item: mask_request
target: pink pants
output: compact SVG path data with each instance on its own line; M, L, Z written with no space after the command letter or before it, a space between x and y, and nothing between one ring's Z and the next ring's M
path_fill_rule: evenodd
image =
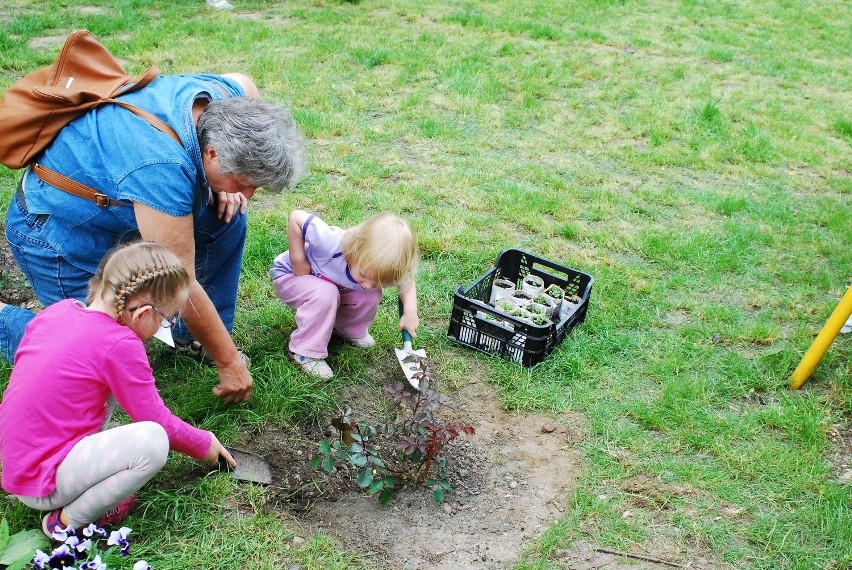
M333 332L348 338L359 339L366 336L369 327L375 318L382 295L381 289L362 291L340 291L337 285L313 275L297 276L288 274L275 279L273 284L279 299L295 311L296 328L292 333L289 348L293 353L311 358L325 358L328 354L328 344Z

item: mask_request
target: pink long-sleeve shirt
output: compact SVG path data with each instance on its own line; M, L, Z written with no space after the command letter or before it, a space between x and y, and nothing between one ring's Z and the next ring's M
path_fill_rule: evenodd
M104 313L88 310L73 300L65 300L47 307L30 322L18 349L9 383L0 403L0 461L2 465L2 488L15 495L38 497L50 495L55 489L55 470L74 445L84 437L99 431L107 412L106 402L111 393L133 421L152 421L161 425L168 434L171 449L200 459L209 451L211 433L193 427L171 413L158 393L142 340L131 330Z

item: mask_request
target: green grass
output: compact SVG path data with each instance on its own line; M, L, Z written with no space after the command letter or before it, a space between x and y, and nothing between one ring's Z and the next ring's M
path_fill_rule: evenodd
M423 325L419 343L441 359L439 372L450 387L463 384L473 371L500 387L505 405L515 410L573 411L586 417L585 473L566 499L566 515L526 547L518 568L553 568L557 551L577 539L624 550L661 541L699 550L736 568L840 568L852 565L852 490L837 481L829 432L852 417L852 345L848 336L836 339L801 392L790 391L786 380L852 280L852 88L848 2L735 2L537 1L237 1L237 14L205 10L202 0L88 2L88 11L71 2L9 0L0 11L0 90L29 70L51 62L59 46L28 48L29 40L87 26L135 72L155 63L166 73L244 71L253 76L265 97L289 105L310 142L311 173L292 193L263 197L265 206L252 216L235 337L254 359L255 396L250 404L230 407L211 396L215 372L164 357L154 360L163 396L178 414L233 441L239 431L261 423L312 420L333 406L340 386L377 387L371 371L389 357L382 349L361 353L341 347L329 361L341 373L333 383L309 383L283 357L293 317L275 298L265 270L286 243L286 215L294 208L310 209L341 226L386 209L404 215L416 229L423 259L418 282ZM187 479L193 464L176 456L143 494L143 510L133 517L136 550L158 568L238 567L248 557L250 567L351 567L365 564L320 534L293 544L296 525L269 513L263 493L232 486L222 478ZM471 284L509 246L591 273L596 279L587 320L543 363L531 370L478 355L448 343L446 332L455 286ZM394 299L387 298L372 331L382 347L396 345ZM37 515L10 500L0 508L15 530L35 526ZM658 504L638 504L630 482L648 476L660 482ZM0 214L4 212L19 175L0 167ZM233 497L240 508L222 504L221 496Z

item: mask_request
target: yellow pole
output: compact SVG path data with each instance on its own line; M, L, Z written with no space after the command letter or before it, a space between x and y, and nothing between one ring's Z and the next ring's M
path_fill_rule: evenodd
M799 389L810 377L813 371L822 358L852 312L852 287L851 285L813 342L800 363L790 378L790 388Z

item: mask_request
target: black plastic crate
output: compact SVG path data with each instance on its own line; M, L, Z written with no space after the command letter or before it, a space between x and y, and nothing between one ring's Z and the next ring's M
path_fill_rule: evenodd
M449 339L461 345L495 356L530 366L540 363L562 342L566 334L585 319L594 280L591 275L563 266L521 250L507 249L498 256L495 266L466 289L460 286L456 289L448 334ZM555 283L564 289L566 296L577 295L581 300L572 307L564 302L558 321L543 325L530 324L498 310L489 304L491 289L495 279L507 279L520 286L524 278L530 273L544 280L545 288Z

